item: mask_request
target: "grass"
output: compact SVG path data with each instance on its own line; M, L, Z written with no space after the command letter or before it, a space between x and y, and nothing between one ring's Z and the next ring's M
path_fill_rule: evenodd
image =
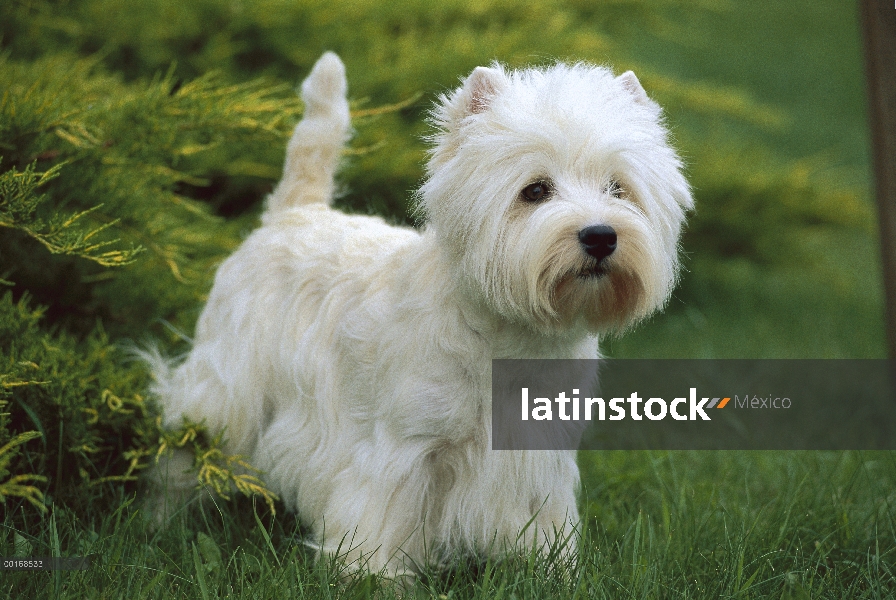
M578 566L565 572L548 556L528 555L497 563L460 560L448 571L430 573L406 589L361 572L346 576L343 566L331 561L317 562L301 541L302 533L288 513L272 518L263 505L244 499L209 507L195 507L162 533L149 530L128 499L86 522L58 506L46 521L20 532L19 544L30 546L29 556L95 555L93 568L82 572L5 572L0 589L9 598L282 598L445 598L889 598L896 592L896 458L892 453L826 452L584 452L580 459L585 485L582 502L585 526ZM16 542L14 532L5 527L0 538L0 555L13 556Z

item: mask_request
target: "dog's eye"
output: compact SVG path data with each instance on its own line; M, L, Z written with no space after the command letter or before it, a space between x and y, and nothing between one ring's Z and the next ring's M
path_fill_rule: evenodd
M611 180L607 188L607 192L612 196L616 198L621 198L624 191L621 185L616 179Z
M551 193L551 186L546 182L540 181L528 185L523 189L521 193L524 199L528 201L535 202L542 200Z

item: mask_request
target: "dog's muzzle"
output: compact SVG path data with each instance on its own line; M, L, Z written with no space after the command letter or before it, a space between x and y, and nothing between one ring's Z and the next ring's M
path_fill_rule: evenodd
M585 252L591 256L599 262L611 255L615 250L617 246L617 235L614 229L607 225L593 225L583 229L578 233L579 240Z

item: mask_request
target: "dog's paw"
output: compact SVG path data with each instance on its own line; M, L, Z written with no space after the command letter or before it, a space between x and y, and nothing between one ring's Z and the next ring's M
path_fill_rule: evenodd
M346 104L345 98L347 91L345 68L339 57L334 52L326 52L317 61L308 77L303 82L301 88L302 99L305 104L306 117L327 113L332 109Z
M160 456L156 464L149 469L144 476L146 488L142 502L142 512L154 529L162 529L173 515L181 511L191 499L196 497L197 478L193 466L194 461L192 453L182 449L176 449Z

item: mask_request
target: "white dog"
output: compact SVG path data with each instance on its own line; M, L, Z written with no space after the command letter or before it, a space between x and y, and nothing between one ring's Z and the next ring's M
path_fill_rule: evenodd
M178 426L183 415L226 434L229 451L244 455L265 473L264 480L311 528L323 553L347 552L346 560L364 559L372 571L410 572L459 551L480 555L505 552L514 545L538 549L562 536L575 538L578 473L574 451L491 451L491 359L496 358L597 358L597 335L622 329L663 306L676 282L679 232L692 199L677 156L668 143L660 112L631 71L615 78L608 69L581 64L509 72L499 65L476 68L457 90L441 99L433 114L438 131L417 205L427 225L420 231L390 226L379 218L348 215L330 208L334 174L350 130L344 67L336 55L327 52L301 87L306 110L289 144L283 179L270 197L260 226L219 269L187 360L173 370L156 360L156 392L168 426ZM176 490L195 486L196 479L180 472L191 462L175 455L168 467L167 485Z

